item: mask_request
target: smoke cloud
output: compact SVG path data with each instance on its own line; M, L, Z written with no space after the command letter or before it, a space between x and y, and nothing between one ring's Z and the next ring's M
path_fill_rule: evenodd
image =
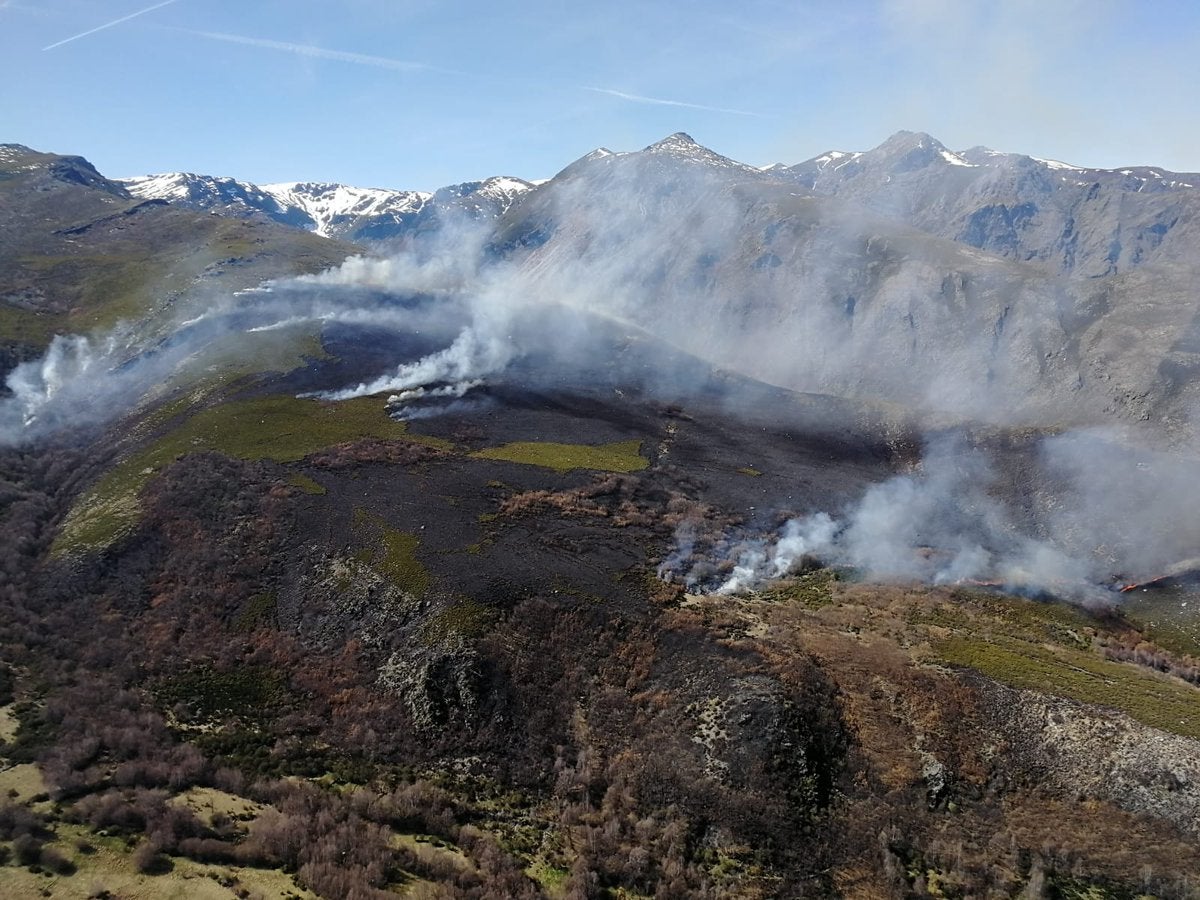
M686 551L676 553L660 567L660 575L702 592L733 593L751 590L813 562L854 569L870 580L951 584L967 582L993 585L1023 594L1047 593L1085 603L1111 603L1112 560L1100 559L1094 551L1095 534L1078 532L1065 541L1053 537L1054 515L1040 516L1019 508L983 450L971 447L961 435L937 438L928 445L917 470L874 485L835 514L824 512L788 519L781 528L766 534L747 533L720 537L704 559L695 560L696 532L694 525L678 537ZM1081 461L1078 457L1058 457L1053 464L1077 467ZM1074 502L1075 497L1054 492L1054 503Z

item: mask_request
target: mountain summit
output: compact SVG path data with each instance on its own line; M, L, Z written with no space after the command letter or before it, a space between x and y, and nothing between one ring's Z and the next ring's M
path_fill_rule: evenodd
M853 201L875 212L937 236L964 243L1016 261L1041 265L1061 273L1094 277L1122 273L1154 263L1174 263L1191 259L1198 235L1190 223L1200 220L1200 176L1138 166L1117 170L1089 169L1053 160L975 147L957 153L926 133L900 131L872 150L857 152L831 151L789 168L790 177L816 194Z
M759 170L724 156L698 143L689 134L682 132L677 132L661 140L645 147L642 153L654 156L666 156L678 160L691 163L758 174Z

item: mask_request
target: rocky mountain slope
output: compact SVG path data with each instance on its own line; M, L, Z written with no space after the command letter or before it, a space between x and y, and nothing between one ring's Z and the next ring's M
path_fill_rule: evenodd
M237 291L273 278L320 271L345 259L357 249L337 240L324 240L272 222L211 216L160 200L135 197L122 184L102 176L85 158L38 152L14 143L0 145L0 371L7 373L17 361L40 355L56 334L104 332L120 321L149 323L166 314L184 297Z
M855 200L876 212L940 236L1023 262L1038 262L1059 273L1090 277L1112 275L1145 265L1193 262L1200 197L1200 173L1174 173L1155 167L1140 166L1114 170L1093 169L980 147L954 153L928 134L900 132L872 150L861 152L832 151L796 165L776 170L821 195Z
M443 220L463 219L471 221L494 219L508 210L522 196L534 188L531 183L511 177L496 177L444 187L435 192L383 190L312 182L280 183L260 186L228 178L184 173L172 173L125 179L120 183L135 197L162 200L191 209L212 211L224 215L257 217L355 243L393 243L415 233L437 229Z
M1090 423L1155 428L1168 440L1190 440L1189 411L1197 402L1194 287L1197 274L1193 210L1200 197L1183 177L1074 172L1065 183L1060 169L1027 158L951 153L926 136L901 134L866 155L827 156L785 171L738 167L678 134L639 153L590 155L565 169L502 219L498 242L523 260L535 288L633 321L689 351L770 382L792 388L893 402L935 413L1006 421ZM1024 224L1006 238L977 224L1019 206L1029 212Z

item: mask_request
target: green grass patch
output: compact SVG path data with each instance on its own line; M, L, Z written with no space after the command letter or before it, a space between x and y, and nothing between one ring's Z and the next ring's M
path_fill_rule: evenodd
M543 442L516 442L471 453L474 458L497 460L544 467L560 472L582 469L624 473L645 469L649 461L640 454L641 440L631 440L600 445L586 445Z
M319 327L309 323L267 331L236 335L228 344L208 348L201 359L203 369L184 373L184 380L196 380L204 382L210 392L214 386L226 385L238 379L265 373L286 374L316 361L331 359L320 340Z
M190 418L151 450L157 459L172 459L189 452L208 450L247 460L271 459L280 462L296 461L326 446L365 437L424 440L407 436L405 424L389 419L377 399L367 397L333 403L288 396L275 395L220 404L203 410Z
M356 531L374 535L374 546L358 552L355 556L358 561L370 566L402 590L420 598L428 588L431 580L429 572L415 554L421 542L416 535L393 528L380 517L360 508L355 510L354 521Z
M75 503L51 549L54 556L105 548L132 529L140 517L140 491L154 474L175 459L190 452L212 451L247 460L269 459L291 463L327 446L366 437L412 441L442 446L437 439L407 434L406 424L388 419L380 402L368 397L333 403L276 395L224 403L198 411L146 448L115 465Z
M553 897L559 897L565 895L566 886L570 876L570 871L564 867L555 866L543 861L540 861L526 870L526 874L536 882L548 894Z
M832 569L822 568L800 574L792 578L784 585L775 588L763 594L763 599L771 601L797 603L811 609L819 609L833 603L833 585L838 579L837 572Z
M454 636L458 636L469 641L485 636L498 617L496 611L471 599L462 598L431 618L424 628L425 639L430 644L436 644Z
M142 317L153 304L158 287L170 270L173 260L165 256L134 252L120 252L101 254L26 256L13 261L17 272L24 272L37 283L48 286L70 300L71 312L61 320L63 325L76 332L110 327L120 320Z
M201 863L182 857L171 857L171 870L161 874L151 875L140 872L134 861L135 843L115 834L100 834L85 826L59 822L54 825L55 841L50 844L74 864L76 871L68 875L38 873L11 865L2 869L3 896L7 898L29 898L52 897L73 900L104 897L146 900L228 900L233 897L251 897L304 900L317 900L317 895L297 885L293 877L281 870ZM77 849L81 843L91 848L85 853Z
M64 330L65 317L49 313L41 313L0 304L0 340L43 347L49 344L54 334Z
M42 798L48 789L39 768L35 764L27 762L7 767L0 771L0 805L29 803L35 798Z
M1200 598L1195 593L1166 588L1159 590L1131 592L1121 608L1152 642L1169 651L1200 658Z
M967 626L977 633L985 630L991 634L1011 637L1036 643L1047 642L1071 648L1087 649L1091 643L1088 632L1096 628L1097 622L1080 608L1066 603L1037 601L985 590L955 589L953 596L968 615L968 622L955 623L960 627ZM943 609L940 615L953 619L953 611ZM930 624L944 624L935 621Z
M1047 877L1048 896L1061 900L1154 900L1153 895L1148 895L1129 887L1085 878L1079 878L1065 873L1053 872Z
M302 473L294 473L288 477L287 482L290 485L299 489L304 493L312 495L323 495L327 493L326 488L310 477Z
M261 627L274 625L276 619L277 601L276 595L272 592L264 592L252 596L245 607L233 623L234 630L245 632L249 632Z
M1200 691L1165 676L1157 676L1137 667L1107 660L1085 651L1062 648L1050 648L1002 636L990 641L974 637L956 636L934 644L935 655L943 662L971 668L1010 686L1061 696L1086 703L1112 707L1147 725L1193 738L1200 738Z

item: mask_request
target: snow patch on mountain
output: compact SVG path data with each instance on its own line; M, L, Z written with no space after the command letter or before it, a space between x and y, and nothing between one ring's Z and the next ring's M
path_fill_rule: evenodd
M446 187L434 192L363 188L334 183L310 182L287 182L258 185L230 178L183 173L163 173L119 180L132 195L140 199L161 199L195 208L236 215L264 215L277 222L311 231L323 237L372 241L391 240L416 227L424 227L445 213L458 213L476 219L500 216L536 185L521 179L503 176Z
M939 151L941 158L951 165L966 167L977 167L977 165L969 162L961 156L950 151L944 149Z
M678 132L646 147L643 152L648 154L669 156L682 162L744 172L756 175L762 174L760 170L721 155L699 144L689 135L683 132Z
M852 152L832 150L813 159L811 162L815 164L818 168L823 170L831 167L836 170L856 160L864 154L860 152Z
M259 186L227 177L206 176L189 173L163 173L131 178L117 179L133 196L143 200L160 199L171 201L182 201L199 208L210 208L217 205L243 207L247 210L261 209L265 206L277 213L286 212L276 199Z
M475 193L480 197L490 199L501 205L501 214L505 211L522 196L535 188L535 183L508 176L497 176L484 180Z
M1065 170L1081 172L1086 171L1084 168L1076 166L1057 160L1045 158L1033 157L1029 158L1053 170Z
M324 237L338 236L337 226L367 217L412 215L418 213L433 196L430 192L358 188L339 184L308 182L289 182L264 185L261 189L282 205L301 210L315 223L311 230Z

